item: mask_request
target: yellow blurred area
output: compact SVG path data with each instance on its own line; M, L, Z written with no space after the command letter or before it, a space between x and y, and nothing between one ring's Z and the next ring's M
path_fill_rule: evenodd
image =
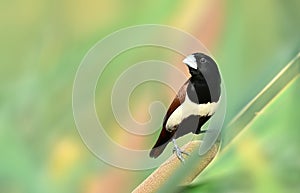
M61 180L62 177L67 174L71 172L72 169L75 169L72 167L75 167L79 160L82 155L81 149L79 148L79 144L74 141L70 139L64 138L66 139L62 139L56 143L52 150L52 152L50 152L49 167L48 171L52 177L56 180Z

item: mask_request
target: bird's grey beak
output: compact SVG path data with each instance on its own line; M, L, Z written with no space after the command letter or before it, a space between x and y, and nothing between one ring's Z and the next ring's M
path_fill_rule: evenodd
M194 69L197 69L197 65L196 58L195 59L194 55L190 55L186 57L183 61L183 63L184 63L190 67Z

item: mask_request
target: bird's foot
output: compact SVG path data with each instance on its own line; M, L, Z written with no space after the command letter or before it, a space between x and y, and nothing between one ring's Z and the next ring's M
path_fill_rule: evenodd
M185 159L184 159L183 155L185 155L189 156L189 153L185 152L180 149L176 143L175 139L173 139L174 148L173 149L173 153L176 153L177 158L183 163L185 163Z

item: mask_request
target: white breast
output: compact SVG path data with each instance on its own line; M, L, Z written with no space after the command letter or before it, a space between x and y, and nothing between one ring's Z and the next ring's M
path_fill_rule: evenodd
M210 116L213 115L217 108L219 103L219 101L217 102L213 102L211 103L209 102L205 104L197 104L193 102L189 99L188 95L186 95L185 100L171 115L168 120L166 124L166 129L170 131L174 130L176 128L175 126L179 125L183 119L184 119L192 115L206 116Z

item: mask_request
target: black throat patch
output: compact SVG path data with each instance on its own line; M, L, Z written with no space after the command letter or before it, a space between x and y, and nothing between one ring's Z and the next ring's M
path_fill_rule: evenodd
M187 89L187 94L190 100L193 102L197 104L205 104L209 102L216 102L219 100L220 94L220 84L211 84L208 86L207 82L204 78L203 76L193 76L189 79L189 83Z

